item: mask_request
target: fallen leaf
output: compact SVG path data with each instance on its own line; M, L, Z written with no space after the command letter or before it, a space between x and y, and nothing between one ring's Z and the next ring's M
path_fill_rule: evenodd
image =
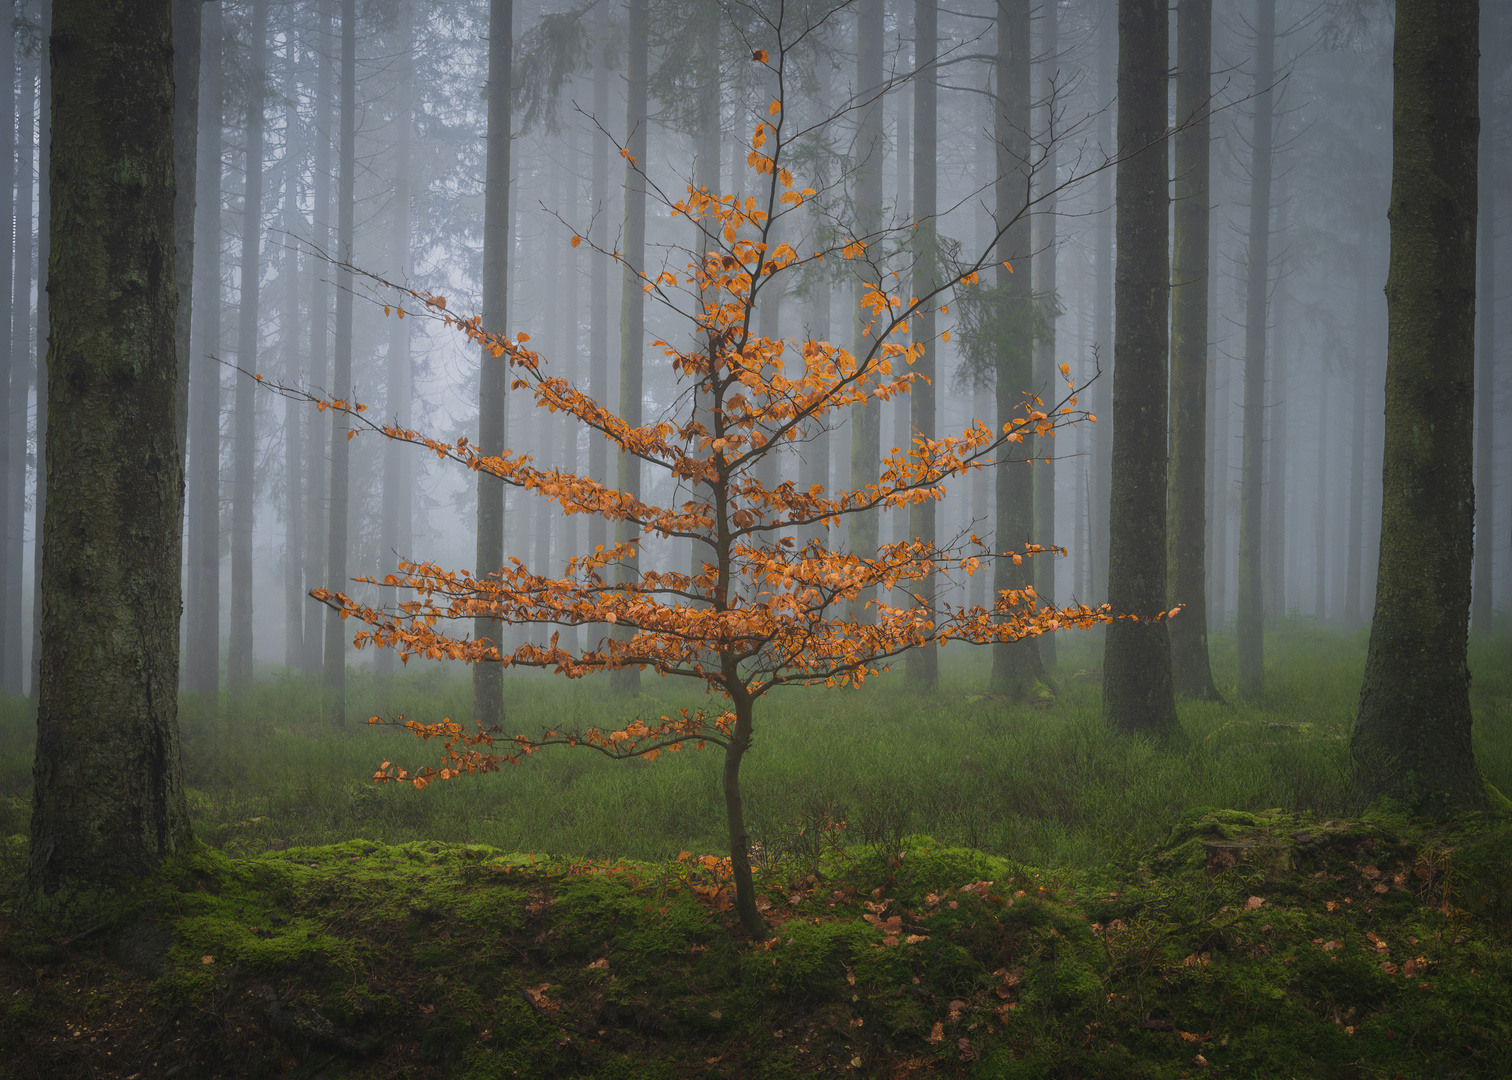
M1250 896L1246 902L1246 910L1251 911L1258 910L1265 902L1263 898L1256 896Z
M937 1020L933 1025L930 1035L925 1040L931 1044L937 1044L943 1041L943 1023Z
M601 958L589 964L587 970L606 970L609 966L607 958Z

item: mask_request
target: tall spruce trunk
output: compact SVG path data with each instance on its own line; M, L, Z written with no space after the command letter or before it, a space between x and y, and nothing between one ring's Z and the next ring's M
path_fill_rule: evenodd
M1208 645L1205 532L1207 520L1206 463L1209 349L1210 247L1210 123L1212 0L1180 0L1178 7L1178 43L1175 120L1184 127L1174 138L1175 205L1172 274L1170 410L1170 468L1167 548L1169 605L1183 607L1170 626L1173 686L1176 693L1203 700L1221 700L1212 677Z
M1263 523L1265 532L1263 547L1264 612L1267 626L1275 626L1285 613L1286 461L1288 406L1288 358L1286 354L1286 292L1283 277L1278 269L1271 287L1272 301L1269 316L1274 328L1269 340L1268 391L1265 413L1267 458L1265 471ZM1284 239L1287 234L1288 203L1284 184L1278 196L1275 233Z
M23 693L22 570L25 527L26 464L28 395L33 373L31 358L32 333L30 317L33 258L32 213L35 87L32 77L33 63L23 62L21 73L21 97L18 107L18 180L15 205L15 268L12 299L11 356L8 393L10 422L5 457L6 480L5 485L4 602L3 667L0 671L0 684L8 694Z
M41 670L27 890L29 903L59 934L76 920L80 929L93 925L111 906L110 894L131 892L156 865L191 841L179 747L178 704L178 635L183 474L176 424L176 290L174 278L173 85L170 0L127 4L90 0L58 0L53 10L50 257L49 497L46 509Z
M1089 465L1089 505L1095 512L1090 514L1091 580L1089 603L1100 603L1107 598L1109 547L1109 516L1106 511L1110 503L1113 441L1114 291L1114 234L1117 209L1114 204L1112 168L1098 171L1094 186L1097 219L1095 227L1094 348L1101 369L1092 388L1093 412L1099 419L1092 430L1092 459ZM1103 18L1106 28L1098 48L1097 100L1100 107L1096 125L1098 145L1109 155L1114 154L1113 121L1118 105L1116 86L1117 35L1115 19Z
M16 176L16 128L14 120L18 103L15 96L16 34L8 18L0 31L0 72L6 73L0 80L0 115L7 118L0 126L0 303L10 307L0 321L0 377L9 382L11 369L17 360L13 355L12 321L20 307L12 304L14 284L15 234L25 230L20 221L15 200ZM7 408L0 411L0 523L4 520L4 507L8 505L6 488L9 481L9 471L6 467L10 445L11 411ZM4 590L5 581L0 576L0 675L3 675L3 661L7 624L3 615L9 603Z
M1478 298L1475 496L1476 500L1473 594L1470 633L1475 638L1487 637L1492 631L1494 600L1493 594L1495 479L1494 437L1497 279L1496 270L1496 166L1494 82L1489 76L1480 78L1480 98L1478 250L1479 269ZM1495 56L1498 43L1491 33L1496 12L1495 4L1487 4L1481 10L1482 66L1488 56Z
M1343 620L1352 628L1362 622L1361 594L1364 558L1363 527L1363 508L1366 467L1365 437L1366 417L1365 400L1372 373L1368 350L1371 342L1368 321L1369 292L1368 287L1368 243L1362 238L1360 265L1356 291L1355 361L1354 365L1350 439L1350 484L1349 491L1346 558L1342 566L1345 576Z
M1167 123L1168 7L1162 0L1119 0L1119 27L1116 304L1113 453L1110 510L1109 602L1120 618L1108 626L1104 654L1103 713L1105 723L1116 731L1164 736L1177 731L1168 625L1161 617L1166 603L1167 365L1170 277L1167 152L1164 137Z
M1015 418L1024 418L1024 394L1033 388L1033 294L1030 219L1027 208L1032 172L1030 133L1031 95L1030 0L998 0L995 69L997 99L996 132L998 163L994 197L998 236L996 282L1002 307L995 376L996 419L999 430ZM1035 560L1029 557L1017 564L1001 554L1021 547L1031 536L1034 524L1034 479L1032 467L1022 461L1031 442L1006 445L999 457L1009 459L995 466L995 513L993 586L996 593L1032 586ZM1031 639L993 644L990 683L993 692L1017 701L1043 687L1044 668L1036 640Z
M397 91L394 177L390 255L395 273L408 280L411 261L412 116L414 87L414 7L404 2L396 14L398 28L395 52L401 67ZM383 474L380 557L388 566L384 573L397 572L397 558L412 558L408 533L412 513L408 445L387 439L383 447ZM405 429L411 425L411 320L394 317L390 322L385 370L387 420ZM375 671L385 676L393 673L395 666L394 649L379 649L374 659ZM384 588L383 603L392 611L397 601L397 589Z
M231 596L227 678L233 705L240 699L233 691L252 680L254 654L253 627L253 532L255 525L255 466L257 453L256 416L259 395L255 378L259 334L264 120L264 92L267 64L268 0L253 0L250 48L251 63L247 92L247 119L245 129L245 178L241 241L240 295L236 360L240 371L234 375L232 516L231 523Z
M1437 815L1486 804L1488 793L1475 765L1466 652L1474 521L1473 467L1479 32L1478 4L1440 0L1397 0L1395 25L1391 239L1387 287L1388 323L1382 522L1376 600L1357 720L1350 740L1356 779L1362 798L1390 797L1418 814Z
M646 224L646 188L643 170L647 169L648 20L649 0L629 0L627 36L627 158L625 177L625 243L621 258L622 276L619 416L633 429L642 424L645 334L645 307L640 274L645 268ZM617 489L638 500L642 492L641 462L636 456L621 452L617 458ZM640 670L632 666L611 672L611 686L620 693L633 694L640 690ZM621 560L615 567L615 582L628 585L639 581L639 554ZM615 542L623 544L639 537L640 530L629 521L618 521L615 528ZM616 625L611 633L616 640L629 641L632 629Z
M604 253L609 242L608 204L609 196L609 139L604 127L609 123L609 62L615 43L610 33L607 5L602 5L595 26L595 59L593 93L595 126L592 135L590 230L590 312L588 386L590 395L600 404L607 404L609 361L609 257ZM601 485L608 485L608 441L595 431L588 434L588 476ZM608 520L596 514L588 519L588 550L593 551L609 542Z
M1046 334L1036 343L1034 386L1048 405L1059 399L1062 379L1056 365L1056 329L1060 303L1058 294L1057 259L1058 209L1057 205L1058 161L1056 142L1056 109L1058 62L1058 2L1052 0L1041 7L1041 106L1043 121L1039 138L1044 159L1038 182L1044 194L1037 217L1033 282L1044 308ZM1034 488L1034 541L1045 546L1056 545L1056 444L1053 438L1037 439L1036 462L1032 472ZM1058 557L1046 555L1033 560L1033 581L1041 603L1054 604ZM1036 639L1044 668L1054 671L1057 635L1051 633Z
M185 647L186 689L205 696L212 709L218 707L220 634L220 513L222 380L219 358L222 345L222 206L224 97L222 56L224 31L221 4L207 4L202 23L202 83L200 97L200 125L202 132L197 144L196 257L188 457L188 612Z
M1265 397L1269 267L1270 196L1272 165L1275 0L1256 0L1256 45L1250 173L1251 187L1248 244L1238 587L1237 640L1239 697L1248 702L1258 701L1263 693L1264 634L1263 531Z
M1315 538L1314 617L1320 623L1326 620L1328 609L1326 598L1328 582L1327 573L1327 542L1328 478L1331 471L1327 448L1332 418L1328 406L1330 383L1329 373L1324 366L1319 373L1319 402L1317 432L1318 436L1316 460L1318 471L1315 512Z
M287 31L283 93L285 101L285 156L283 174L283 228L281 280L284 290L280 327L280 342L284 365L283 377L289 385L298 385L303 374L301 353L299 252L296 239L302 231L303 217L299 208L299 182L304 163L304 145L300 130L297 66L299 51L297 37L292 27ZM285 670L299 671L305 654L304 621L305 596L303 578L305 442L304 423L307 411L301 403L285 402L284 421L285 550L284 554ZM381 657L391 650L380 650Z
M38 205L38 276L36 326L36 444L34 519L36 523L33 557L33 611L31 631L32 644L28 685L30 695L35 699L39 691L39 674L41 634L43 541L41 524L45 519L46 497L46 444L47 425L46 358L49 338L48 321L47 269L49 257L50 202L49 195L49 159L51 108L51 88L49 70L44 66L40 82L39 105ZM52 0L41 0L39 20L42 40L50 40Z
M331 250L330 212L332 188L331 148L332 144L331 116L333 103L332 52L333 41L332 0L315 0L318 13L317 28L312 195L312 243L319 252ZM312 419L308 429L304 556L305 589L329 583L326 577L329 439L324 425ZM327 266L316 259L311 259L308 314L310 329L310 382L314 387L329 388L330 304ZM326 608L312 601L305 606L303 639L305 646L303 670L312 675L323 672Z
M353 273L349 267L354 236L355 123L356 103L355 53L356 0L342 0L337 205L337 254L343 265L337 269L333 384L334 397L349 402L352 398L353 320ZM342 410L331 410L332 420L327 568L327 588L343 593L349 586L347 566L350 499L350 415ZM346 724L346 624L335 609L327 608L322 670L328 722L339 728Z
M513 0L490 0L489 52L482 313L484 329L499 334L506 332L510 230L510 101ZM480 578L497 574L504 565L504 492L501 480L479 471L475 572ZM484 347L480 352L479 413L479 452L498 456L505 447L507 364ZM502 664L480 663L473 666L473 721L487 728L504 721ZM503 649L501 622L479 617L474 624L474 637Z
M884 145L883 134L883 44L884 16L882 0L858 0L856 89L858 106L856 150L857 160L854 184L855 236L869 245L880 242L883 190ZM852 404L849 411L850 439L849 487L856 491L876 482L880 466L882 402ZM849 517L846 542L850 552L860 558L873 558L879 545L881 512L875 508ZM854 318L853 353L859 358L865 356L874 343L870 312L860 303L866 288L859 276L854 286ZM854 620L875 623L876 586L868 586L851 602L848 613Z
M915 148L913 159L914 217L912 283L914 297L931 293L938 285L937 219L938 89L938 0L914 0L914 44L913 117ZM921 302L910 322L913 343L924 349L912 368L919 377L908 395L911 429L906 447L911 447L915 439L933 439L937 436L936 401L937 354L942 345L936 340L937 301ZM932 691L938 681L939 649L932 646L910 651L906 665L906 682L916 689ZM937 542L937 502L931 499L910 505L908 512L908 531L910 540L930 544ZM937 576L933 572L914 583L918 606L933 611L936 602Z

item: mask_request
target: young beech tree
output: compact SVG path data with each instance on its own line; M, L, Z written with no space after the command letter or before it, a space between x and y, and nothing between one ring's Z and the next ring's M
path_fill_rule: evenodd
M769 242L773 223L818 195L794 180L783 153L800 134L785 133L782 61L759 49L752 58L774 77L779 96L756 117L747 160L760 195L738 199L688 185L686 198L674 201L648 180L647 188L671 213L708 225L709 251L691 254L681 272L641 273L644 294L683 313L695 329L682 346L657 341L682 393L663 417L633 426L548 368L522 333L511 339L449 312L444 298L400 289L413 311L455 327L512 370L514 388L531 392L538 407L566 413L642 463L671 475L682 502L659 506L585 476L536 467L526 454L484 454L463 439L451 444L361 417L362 406L280 386L278 391L349 413L360 429L426 447L437 455L554 502L568 514L591 514L629 526L630 537L572 558L561 578L535 572L517 558L486 578L412 561L382 581L414 595L392 609L363 606L340 592L316 589L311 595L366 626L354 640L417 656L550 669L571 678L604 671L643 669L703 682L727 707L580 731L505 734L496 726L468 731L459 723L405 724L417 737L444 741L441 766L407 770L385 761L373 778L416 784L498 769L549 745L588 746L614 758L654 759L664 752L715 745L725 751L723 779L736 910L752 935L765 930L753 890L739 771L752 738L756 701L780 685L858 685L902 653L955 640L982 643L1016 640L1112 619L1106 609L1042 605L1031 587L1000 592L989 607L955 604L948 589L897 607L873 600L864 620L847 610L862 592L939 578L956 582L1004 558L1016 563L1045 549L991 550L974 535L939 543L911 540L862 551L831 549L819 538L842 517L940 499L946 479L1012 459L1025 440L1083 418L1074 390L1051 408L1032 396L996 430L978 421L956 436L915 439L911 448L888 456L874 484L841 491L759 480L772 455L789 455L819 433L826 418L872 398L885 401L907 391L919 376L907 369L932 343L907 344L910 318L929 306L948 314L946 289L975 282L993 247L930 292L905 301L882 288L884 267L858 239L805 255L787 243ZM754 334L751 320L761 292L779 277L830 256L866 269L864 350L860 356L823 340L787 341ZM649 536L693 543L698 572L623 571ZM543 639L507 652L458 630L480 617L541 628ZM553 627L597 625L620 631L576 652L561 647Z

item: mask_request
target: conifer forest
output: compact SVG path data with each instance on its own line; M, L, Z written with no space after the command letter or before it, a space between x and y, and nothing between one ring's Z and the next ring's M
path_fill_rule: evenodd
M811 0L0 0L0 722L0 1077L77 1078L976 1078L1505 1078L1512 1071L1512 5L1502 0Z

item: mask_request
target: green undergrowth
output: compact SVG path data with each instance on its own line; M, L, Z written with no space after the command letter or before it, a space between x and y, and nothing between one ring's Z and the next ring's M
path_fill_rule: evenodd
M347 842L236 858L203 846L168 865L144 891L144 908L121 927L66 943L26 925L8 927L0 967L0 1052L8 1076L430 1078L912 1076L1025 1077L1504 1077L1512 1073L1512 822L1489 814L1428 832L1385 817L1364 820L1193 808L1152 848L1098 870L1044 869L912 834L891 853L870 845L762 871L758 895L771 931L756 941L737 930L722 861L686 853L665 862L595 861L514 854L479 844Z

